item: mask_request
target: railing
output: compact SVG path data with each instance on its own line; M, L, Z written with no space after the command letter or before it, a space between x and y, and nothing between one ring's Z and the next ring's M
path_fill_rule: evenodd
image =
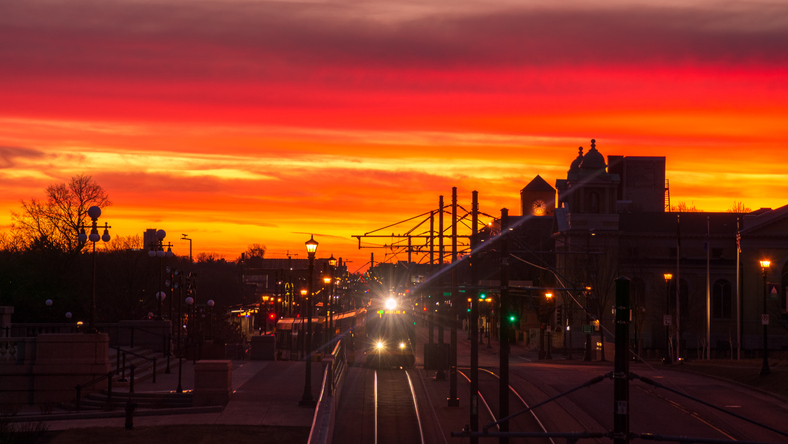
M35 358L35 352L36 350L34 338L4 338L0 340L0 364L22 364L32 362Z
M156 384L156 365L157 361L156 357L150 358L130 351L124 350L117 346L109 346L117 351L116 357L117 361L116 366L117 370L116 373L122 371L120 382L126 382L125 374L126 364L126 356L127 354L150 361L152 361L152 382ZM133 386L134 378L132 372L130 386ZM121 353L122 355L122 367L121 364ZM168 357L168 363L169 361L169 355Z
M13 324L9 327L7 326L3 329L4 331L5 337L34 337L40 334L63 333L76 333L81 331L80 327L73 323L26 323L22 324Z
M327 363L324 375L324 381L313 419L313 422L308 441L309 444L324 444L328 442L333 430L333 425L335 413L339 397L335 395L338 387L343 377L346 366L346 358L344 341L339 340L330 355L326 356L323 361Z
M95 326L98 331L108 334L112 346L128 345L134 347L140 333L144 333L142 340L148 344L161 343L161 351L165 353L171 350L169 343L172 336L170 331L164 333L149 328L113 323L100 323ZM4 327L0 332L0 337L15 338L35 337L40 334L67 333L77 333L84 332L87 327L83 325L79 326L73 323L22 323ZM154 337L154 341L144 341L150 337ZM157 329L161 331L170 329Z
M84 384L80 384L75 387L76 391L75 404L78 411L81 407L81 401L82 389L96 384L106 379L108 385L107 394L108 392L107 402L107 406L111 406L112 396L112 376L122 370L125 376L125 371L126 367L122 367L124 368L109 372ZM130 373L129 393L134 393L134 374L136 366L132 365L128 366Z
M344 342L340 340L336 345L330 356L327 357L329 364L327 367L326 388L328 396L333 396L334 392L340 381L345 368L346 368L346 359Z

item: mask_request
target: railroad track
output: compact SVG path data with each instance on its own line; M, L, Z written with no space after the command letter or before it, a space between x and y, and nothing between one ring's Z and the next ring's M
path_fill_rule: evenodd
M480 406L484 407L487 418L484 419L480 412L480 431L483 425L496 422L498 419L490 404L497 406L499 397L499 387L498 383L499 377L495 372L479 367L479 393ZM526 414L513 418L509 422L509 431L549 432L535 411L531 410ZM509 390L515 397L510 396L509 407L510 413L514 413L530 406L517 390L510 385ZM557 444L552 438L542 438L529 441L534 443ZM457 370L470 385L470 377L465 373L470 369L462 368ZM496 431L500 430L500 426L496 426Z
M350 369L345 385L347 391L343 391L343 408L337 412L337 424L343 424L342 429L335 429L333 442L344 442L360 444L402 444L425 443L422 420L419 414L419 406L412 379L410 370L395 369L377 370L355 367Z

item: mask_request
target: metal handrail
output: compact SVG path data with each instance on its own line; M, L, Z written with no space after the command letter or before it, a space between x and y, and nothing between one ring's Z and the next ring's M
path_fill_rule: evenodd
M107 379L108 381L108 399L107 403L110 404L112 397L112 376L120 371L121 370L111 371L84 384L75 385L76 393L75 403L78 411L81 406L81 397L82 389L93 385ZM123 368L124 374L127 367L130 371L131 380L129 388L129 393L134 393L134 369L137 367L132 364Z
M117 357L117 361L116 366L118 369L117 374L121 369L123 370L122 379L125 380L125 369L128 367L125 365L126 357L126 353L152 362L153 371L152 382L156 384L156 364L157 360L155 357L151 358L141 355L137 353L121 349L120 346L110 346L118 351ZM121 352L123 355L123 367L120 366L120 356ZM132 377L132 384L133 382L133 374Z

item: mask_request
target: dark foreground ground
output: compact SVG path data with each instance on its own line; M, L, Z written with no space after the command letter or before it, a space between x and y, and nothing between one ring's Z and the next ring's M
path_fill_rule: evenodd
M4 422L0 415L0 444L102 444L106 443L121 444L154 444L158 443L177 444L205 444L230 442L234 444L294 444L307 442L310 430L306 427L247 426L231 425L173 425L149 427L135 427L132 431L121 428L92 428L49 431L42 425L21 424ZM694 360L671 366L674 370L696 372L750 386L788 399L788 356L779 355L770 360L770 374L761 377L762 359L730 360Z
M159 443L176 444L201 444L222 443L245 444L299 444L307 442L310 430L304 427L239 426L235 425L177 425L135 428L131 431L124 428L104 428L72 429L60 431L48 431L28 426L28 430L3 431L0 424L0 444L104 444L108 443L119 444ZM18 429L18 425L10 424Z

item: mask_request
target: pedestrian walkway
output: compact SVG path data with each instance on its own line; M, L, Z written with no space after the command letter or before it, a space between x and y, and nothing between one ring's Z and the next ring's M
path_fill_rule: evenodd
M303 407L298 404L304 395L306 363L302 361L233 361L232 381L233 393L226 407L136 410L133 426L150 426L184 424L262 425L311 427L314 414L314 407ZM33 421L45 423L49 430L100 427L125 427L125 412L121 410L112 412L74 412L59 410L43 415L39 407L29 406L22 409L14 418L15 422ZM136 383L135 393L164 393L175 392L178 386L178 366L176 360L169 374L158 374L156 384L150 380ZM183 360L181 371L181 387L185 393L194 389L194 367L192 362ZM312 362L311 393L315 400L319 398L323 375L321 362ZM118 389L127 392L128 388Z

